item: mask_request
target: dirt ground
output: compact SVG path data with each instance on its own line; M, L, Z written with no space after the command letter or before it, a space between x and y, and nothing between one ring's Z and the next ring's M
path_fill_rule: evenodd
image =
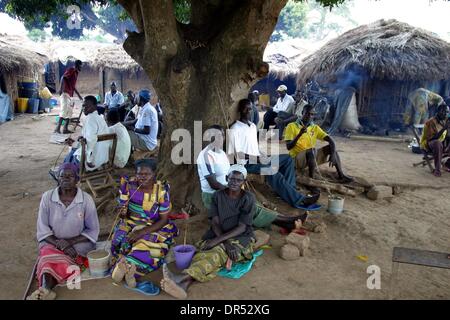
M239 281L219 277L208 283L193 285L188 292L191 299L384 299L388 297L389 280L393 247L398 246L446 252L450 252L450 203L449 190L417 189L407 190L390 200L370 201L363 194L355 198L347 197L345 201L345 212L337 217L327 213L324 209L313 215L312 219L325 222L328 228L325 233L309 233L311 240L309 255L294 261L284 261L277 255L285 239L274 226L270 232L272 248L265 250L263 255L257 259L253 269ZM0 191L1 211L0 241L2 249L0 257L0 299L21 299L37 253L35 237L37 212L42 193L56 186L47 173L63 147L48 142L55 123L54 116L46 116L39 120L33 120L31 115L24 115L0 126ZM337 145L346 170L350 175L363 177L372 182L387 181L449 187L450 174L445 172L441 178L434 178L426 167L413 168L412 163L420 160L420 156L411 153L406 143L395 143L359 141L338 137ZM450 299L450 270L401 265L397 284L398 298L415 299ZM57 291L60 299L171 299L165 294L150 298L113 285L110 279L82 282L82 290L68 290L60 287ZM206 230L207 224L205 215L197 215L191 219L188 241L195 241ZM378 265L381 270L381 290L369 290L366 285L369 265ZM105 214L100 217L102 232L109 231L112 221L112 214ZM161 276L159 271L150 276L156 282ZM327 200L324 194L319 201L326 207ZM358 260L359 254L367 256L369 261Z

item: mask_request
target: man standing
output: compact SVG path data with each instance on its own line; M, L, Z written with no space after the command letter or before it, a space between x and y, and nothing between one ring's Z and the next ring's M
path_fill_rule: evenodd
M128 130L131 140L132 145L135 149L147 151L157 151L158 116L156 110L150 103L151 95L150 90L144 89L139 92L138 105L142 107L137 116L137 119L123 123Z
M296 190L296 182L295 169L293 160L289 155L281 154L278 157L278 170L274 172L274 159L261 154L259 150L256 126L250 121L251 107L250 99L243 99L238 102L238 110L240 117L230 128L227 140L228 144L227 148L227 152L229 156L230 162L234 163L234 158L236 158L238 164L243 164L249 173L260 174L263 169L267 171L266 179L272 190L293 207L303 209L313 204L317 201L320 195L308 196L303 195Z
M419 88L411 92L408 96L408 101L404 115L404 125L407 126L411 125L411 121L415 125L422 124L428 119L430 118L430 111L435 111L438 105L442 104L444 100L441 96L429 90L423 88Z
M60 130L63 121L65 121L64 129L63 130L63 134L68 134L73 132L68 130L68 126L73 113L74 103L72 100L74 92L76 93L81 101L83 99L76 88L76 84L78 75L81 70L82 66L82 62L79 60L75 60L75 67L71 67L66 70L61 80L61 84L59 92L60 96L61 111L59 120L56 128L54 132L57 133L61 133Z
M444 104L439 105L437 115L426 122L424 126L420 144L422 149L433 154L435 168L433 174L437 177L441 177L441 164L444 153L450 152L449 138L447 136L448 131L450 124L450 119L448 118L449 110L448 106ZM446 171L450 172L450 158L443 167Z
M280 85L277 90L279 97L275 106L267 111L264 116L264 129L269 130L270 125L275 125L276 123L274 119L278 117L284 119L292 115L295 105L295 101L292 96L287 94L287 87L284 85ZM281 131L279 134L281 138L283 133Z
M98 142L98 135L107 134L109 133L108 127L103 117L98 114L97 109L97 99L93 96L86 96L83 103L84 113L86 117L84 123L81 134L77 141L84 139L86 143L86 170L92 171L98 168L109 160L109 154L110 142L106 141ZM81 160L82 147L74 147L71 151L65 158L64 162L68 162L79 163ZM67 139L67 144L72 145L74 141L71 139Z
M120 107L124 102L124 98L123 94L119 91L117 91L116 83L115 82L111 82L110 87L110 91L106 93L105 97L105 101L103 105L98 107L99 114L104 114L105 110L118 109L119 109L119 113L122 122L125 117L125 109Z
M337 152L334 140L317 125L312 122L312 117L314 113L314 107L308 104L303 107L303 117L297 121L289 124L286 128L284 138L288 150L291 157L297 160L297 170L301 170L308 167L309 171L309 177L313 178L316 167L316 163L319 165L325 163L328 156L330 166L335 166L337 171L339 180L343 182L349 182L353 180L351 177L346 176L343 172L341 162ZM329 143L327 146L323 147L316 152L315 147L318 140L325 141Z

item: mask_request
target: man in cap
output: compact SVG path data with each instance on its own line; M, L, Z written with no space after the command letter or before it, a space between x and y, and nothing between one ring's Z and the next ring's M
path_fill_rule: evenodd
M313 178L316 167L316 163L319 165L327 162L327 157L330 165L336 167L339 179L343 182L351 182L353 179L343 173L341 162L333 139L317 125L313 123L312 118L315 113L313 105L306 104L303 109L303 117L294 122L290 123L286 128L284 135L284 139L290 156L296 160L297 171L301 171L307 167L309 170L309 177ZM325 141L329 144L316 152L315 148L317 140Z
M285 119L291 116L294 111L295 105L295 101L292 96L287 94L287 88L285 85L281 85L277 88L277 92L279 97L274 107L269 109L264 116L264 129L269 130L270 125L276 125L275 119L278 117L282 119ZM282 136L283 132L279 132L279 136Z
M146 151L157 151L157 145L158 121L158 115L155 107L150 104L151 94L149 90L145 89L139 91L138 104L141 108L135 120L124 122L125 127L128 129L132 145L136 149Z

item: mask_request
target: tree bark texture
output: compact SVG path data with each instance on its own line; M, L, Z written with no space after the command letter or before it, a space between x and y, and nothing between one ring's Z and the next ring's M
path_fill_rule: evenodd
M194 121L202 121L203 131L213 124L220 124L226 127L235 119L235 106L238 99L246 98L249 88L259 79L268 74L268 66L262 59L264 50L276 24L280 12L288 0L191 0L191 22L183 25L176 20L172 0L118 0L136 24L138 32L130 33L124 44L124 48L143 68L151 80L164 109L167 129L162 139L159 157L159 172L162 178L167 179L171 185L172 198L175 204L182 207L187 201L199 206L200 192L195 165L174 165L171 160L171 151L176 142L171 142L171 133L178 128L183 128L192 133L192 146L193 144ZM197 155L192 152L191 158L192 164Z

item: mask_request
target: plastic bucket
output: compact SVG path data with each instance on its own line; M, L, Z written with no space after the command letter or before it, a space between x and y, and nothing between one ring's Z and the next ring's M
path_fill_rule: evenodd
M34 99L28 99L28 105L27 112L35 114L39 112L39 99Z
M28 98L18 98L17 101L17 111L20 113L25 113L27 111L28 107Z
M336 196L329 196L328 201L328 212L329 212L333 214L341 214L343 211L344 202L345 198L344 197Z
M39 95L37 90L35 89L28 89L20 88L19 87L18 92L19 97L24 98L38 98Z
M51 108L52 108L58 105L58 100L56 99L50 99L50 104Z
M37 89L38 87L38 83L36 82L31 82L28 81L24 82L18 82L18 84L19 88L28 89Z
M196 250L195 246L189 245L179 245L174 247L174 251L175 263L178 269L183 270L189 267Z
M52 95L50 91L46 86L45 88L43 88L40 92L40 98L45 99L51 99L52 97Z
M87 255L88 260L89 264L89 269L91 276L96 277L104 277L108 275L110 267L110 252L103 249L96 250L90 251Z

